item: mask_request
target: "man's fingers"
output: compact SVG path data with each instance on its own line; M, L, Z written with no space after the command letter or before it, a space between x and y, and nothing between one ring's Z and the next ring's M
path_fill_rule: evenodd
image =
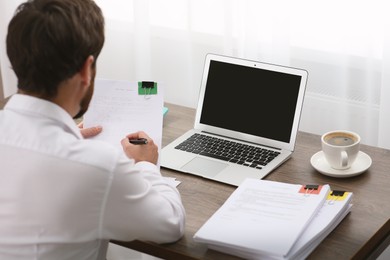
M94 137L95 136L102 132L102 127L100 126L95 126L97 127L93 127L82 129L80 130L83 137L86 138Z

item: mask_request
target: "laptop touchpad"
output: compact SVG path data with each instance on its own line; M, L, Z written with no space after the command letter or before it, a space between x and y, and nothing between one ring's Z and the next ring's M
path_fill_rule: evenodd
M206 177L210 177L211 178L215 176L221 171L228 166L228 164L210 160L205 158L200 157L196 157L182 167L181 169L188 172L192 173L196 173Z

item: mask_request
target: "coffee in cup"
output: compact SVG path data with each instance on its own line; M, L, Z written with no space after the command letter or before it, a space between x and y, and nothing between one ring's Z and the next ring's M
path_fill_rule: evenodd
M339 170L349 169L356 159L359 152L360 146L360 136L353 132L345 130L334 130L336 131L331 131L324 134L321 136L322 150L326 160L332 168Z

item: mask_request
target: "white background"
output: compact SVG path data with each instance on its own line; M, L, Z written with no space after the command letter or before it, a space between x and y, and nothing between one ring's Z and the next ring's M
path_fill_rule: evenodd
M166 102L192 107L196 106L205 53L214 53L289 66L298 67L308 70L309 78L300 127L302 131L319 134L336 129L345 129L358 132L361 136L363 143L381 147L390 148L390 77L390 17L387 13L387 4L385 0L364 1L360 0L338 0L321 1L299 0L295 1L281 0L269 1L251 0L97 0L106 17L106 42L98 62L98 77L117 79L136 80L149 79L164 82ZM2 76L6 94L15 90L15 81L10 74L4 54L4 46L0 46ZM0 34L4 37L7 20L11 15L17 0L0 2L0 22Z

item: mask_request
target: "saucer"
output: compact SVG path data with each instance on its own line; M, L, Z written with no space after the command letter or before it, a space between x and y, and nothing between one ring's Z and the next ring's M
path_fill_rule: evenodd
M340 178L351 177L356 176L364 172L371 166L372 162L370 156L365 153L360 151L355 161L350 168L342 170L338 170L331 167L327 162L322 151L319 151L311 157L310 161L313 167L318 171L323 174L328 176Z

